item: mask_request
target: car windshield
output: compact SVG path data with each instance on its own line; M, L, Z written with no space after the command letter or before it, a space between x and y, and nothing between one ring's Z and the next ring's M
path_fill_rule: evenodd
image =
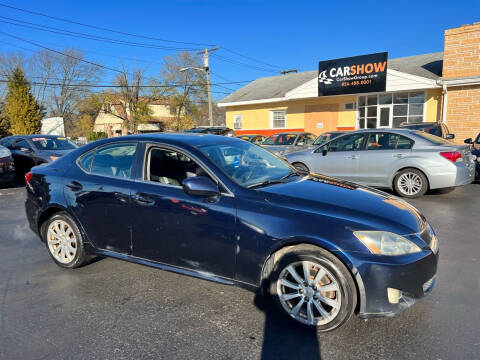
M263 142L263 145L293 145L297 136L297 134L275 134L273 135L272 135Z
M35 138L31 138L31 140L35 145L37 149L42 150L69 150L74 149L79 147L65 137L37 137Z
M480 133L479 133L475 141L476 144L480 144Z
M328 141L333 139L343 134L344 133L325 133L323 134L322 134L317 138L313 144L314 145L319 145L327 142Z
M406 125L405 127L412 130L417 130L421 131L440 137L442 136L441 127L435 124L420 124L416 125Z
M415 134L420 137L436 145L450 145L453 144L449 141L437 136L421 131L415 131Z
M204 145L198 148L204 154L233 181L239 185L245 187L269 181L278 181L292 172L292 168L285 162L268 151L249 142L243 141Z

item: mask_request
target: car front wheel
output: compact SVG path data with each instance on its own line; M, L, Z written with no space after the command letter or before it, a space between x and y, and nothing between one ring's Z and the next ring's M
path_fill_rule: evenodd
M274 266L270 283L270 292L277 307L291 319L301 325L323 332L330 331L344 324L351 316L356 306L357 298L355 284L348 270L335 256L324 250L313 246L306 245L296 247L281 258Z
M73 219L66 212L61 212L54 215L45 222L42 226L42 232L43 238L50 255L56 264L65 268L78 268L88 259L83 246L83 239L81 234Z

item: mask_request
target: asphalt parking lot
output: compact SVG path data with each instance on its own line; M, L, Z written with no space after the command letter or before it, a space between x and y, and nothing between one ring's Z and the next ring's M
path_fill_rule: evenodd
M363 321L355 317L344 327L333 332L319 335L296 327L277 315L268 302L246 290L187 277L113 259L101 259L76 270L62 270L52 262L44 246L28 228L23 209L24 187L0 189L0 359L272 359L294 358L311 359L479 359L480 347L480 184L473 184L446 194L432 193L411 202L425 214L436 230L440 240L440 261L437 285L431 294L395 318Z

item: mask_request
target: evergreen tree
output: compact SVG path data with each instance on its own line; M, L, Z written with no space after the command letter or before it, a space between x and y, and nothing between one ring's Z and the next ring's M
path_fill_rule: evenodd
M1 99L0 101L0 137L3 137L9 135L9 131L10 127L7 119L5 113L5 104Z
M40 107L31 92L30 86L25 77L23 71L18 68L13 71L13 72L8 81L8 91L6 99L5 114L10 127L9 132L15 135L22 134L38 134L41 130L41 126L42 112Z

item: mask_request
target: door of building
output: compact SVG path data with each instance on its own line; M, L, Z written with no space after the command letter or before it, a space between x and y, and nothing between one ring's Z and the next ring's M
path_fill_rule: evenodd
M393 127L392 126L392 105L384 105L378 107L378 112L379 110L377 121L377 128Z

